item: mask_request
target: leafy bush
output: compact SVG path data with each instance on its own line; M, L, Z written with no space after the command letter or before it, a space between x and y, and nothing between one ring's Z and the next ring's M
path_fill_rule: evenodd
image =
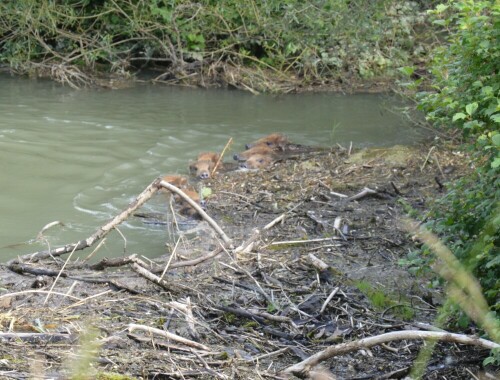
M500 82L498 75L500 68L500 4L494 1L459 0L440 5L433 11L434 23L443 27L448 32L449 42L435 51L432 69L433 76L432 85L434 91L420 94L420 106L426 113L428 119L438 127L460 132L466 149L470 151L475 172L455 183L448 194L439 201L432 215L433 220L427 224L441 236L444 241L455 254L473 273L480 281L486 298L493 312L500 313L500 135L499 131L500 117Z
M182 76L189 67L207 67L228 63L236 66L259 67L311 82L332 79L368 78L383 74L388 75L424 51L416 29L426 19L417 2L390 0L359 1L353 0L316 0L305 2L298 0L255 2L245 2L234 0L118 0L111 1L69 0L54 1L7 0L0 2L0 60L21 72L45 69L53 75L55 65L61 69L72 65L87 72L103 68L102 63L115 72L123 72L137 67L161 65L174 76ZM206 73L217 73L213 68ZM429 1L421 1L425 6Z

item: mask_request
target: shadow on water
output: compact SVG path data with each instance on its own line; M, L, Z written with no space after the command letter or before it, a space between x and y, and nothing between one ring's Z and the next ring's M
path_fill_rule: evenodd
M47 81L37 81L1 76L0 81L0 184L0 249L2 261L23 254L85 238L121 210L157 176L172 173L187 173L188 162L200 152L207 150L221 151L230 136L235 140L231 151L241 151L245 143L272 132L283 132L293 141L301 144L327 146L337 143L347 145L352 141L355 146L413 144L420 136L406 121L388 109L399 104L393 97L369 94L344 95L330 94L307 94L280 96L255 96L241 92L222 90L204 90L141 85L121 90L75 90ZM120 227L127 239L127 253L139 253L154 257L162 254L167 236L164 226L145 225L138 221L130 221ZM119 234L111 234L99 257L122 255L124 243ZM56 219L64 224L46 232L48 243L32 242L41 228ZM146 207L157 211L168 209L165 199L158 195Z

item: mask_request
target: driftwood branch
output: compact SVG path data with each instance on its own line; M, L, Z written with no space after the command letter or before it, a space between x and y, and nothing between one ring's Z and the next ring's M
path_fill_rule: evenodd
M311 253L308 256L310 261L314 268L315 268L320 271L323 271L328 269L330 267L325 262L321 260Z
M166 281L162 279L140 265L136 263L133 263L131 267L134 271L143 277L150 281L167 290L172 290L172 285L171 285Z
M281 241L273 242L269 244L269 246L284 245L299 245L311 243L322 242L336 240L344 240L340 237L334 236L331 237L305 240L299 240Z
M143 325L133 324L129 324L128 329L130 333L136 330L141 330L153 335L157 335L183 344L190 347L200 350L206 351L210 351L210 348L200 343L198 343L180 336L166 331L151 327Z
M500 348L500 344L495 343L491 341L480 338L446 332L416 331L409 330L407 331L399 331L391 332L351 342L331 346L313 355L299 363L289 367L283 371L287 374L303 375L321 362L330 358L350 352L369 348L373 346L392 341L399 340L437 340L446 342L457 343L468 345L473 345L488 349Z
M215 257L225 250L224 249L220 247L205 255L194 259L185 261L181 261L173 263L169 266L169 269L173 269L182 267L191 266L195 266L203 262Z
M16 263L21 263L27 261L34 262L53 256L60 256L67 253L84 249L91 246L105 236L118 225L128 218L131 214L141 206L157 192L159 188L158 180L155 180L123 211L109 222L102 226L92 235L86 239L54 249L50 249L45 251L41 251L25 255L10 261L9 265Z
M369 188L365 187L362 191L346 199L347 201L351 201L360 199L369 195L373 195L378 194L378 192Z

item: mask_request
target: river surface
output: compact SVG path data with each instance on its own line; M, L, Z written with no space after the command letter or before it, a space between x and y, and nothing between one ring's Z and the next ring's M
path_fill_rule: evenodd
M229 160L233 152L243 150L244 144L272 132L283 132L295 143L328 146L338 143L347 146L351 141L355 147L371 145L380 146L414 143L419 136L403 118L388 109L398 104L388 96L368 94L345 95L324 93L279 96L255 95L236 91L211 90L145 85L119 90L76 90L48 81L0 76L0 263L18 255L78 241L91 235L96 229L121 211L153 180L160 175L187 172L188 162L203 150L221 151L230 137L234 140L231 151L226 156ZM145 224L136 218L120 225L120 232L126 239L126 254L136 253L155 258L164 253L168 234L165 226ZM124 239L116 232L112 232L95 257L115 257L124 254ZM144 207L148 211L166 210L163 197L157 196ZM36 240L38 232L47 224L57 220L64 224L46 230L44 241Z

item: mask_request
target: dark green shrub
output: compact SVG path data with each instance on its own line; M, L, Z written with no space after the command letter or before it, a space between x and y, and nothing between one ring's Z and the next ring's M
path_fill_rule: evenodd
M483 288L484 294L493 312L500 312L500 149L500 103L499 99L500 83L498 76L500 69L500 4L496 1L459 0L440 5L432 12L435 18L434 23L445 28L449 37L449 42L435 51L432 69L433 76L432 83L433 91L419 94L420 107L435 126L452 131L459 131L466 149L470 152L473 173L453 184L449 193L438 202L428 224L430 228L441 236L444 242L479 280ZM466 322L463 317L459 316L457 321ZM423 253L430 253L424 249Z
M0 2L0 60L21 72L46 68L49 73L52 66L63 68L72 65L88 73L97 69L121 72L144 66L161 66L171 73L181 75L190 63L202 62L204 67L227 63L234 65L267 69L285 76L300 78L307 83L342 78L346 81L392 74L396 68L421 55L426 50L419 35L424 29L419 27L426 19L421 10L428 2L385 0L364 1L358 0L315 0L307 2L299 0L248 2L233 0L116 0L112 1L66 0L58 1L6 0Z

